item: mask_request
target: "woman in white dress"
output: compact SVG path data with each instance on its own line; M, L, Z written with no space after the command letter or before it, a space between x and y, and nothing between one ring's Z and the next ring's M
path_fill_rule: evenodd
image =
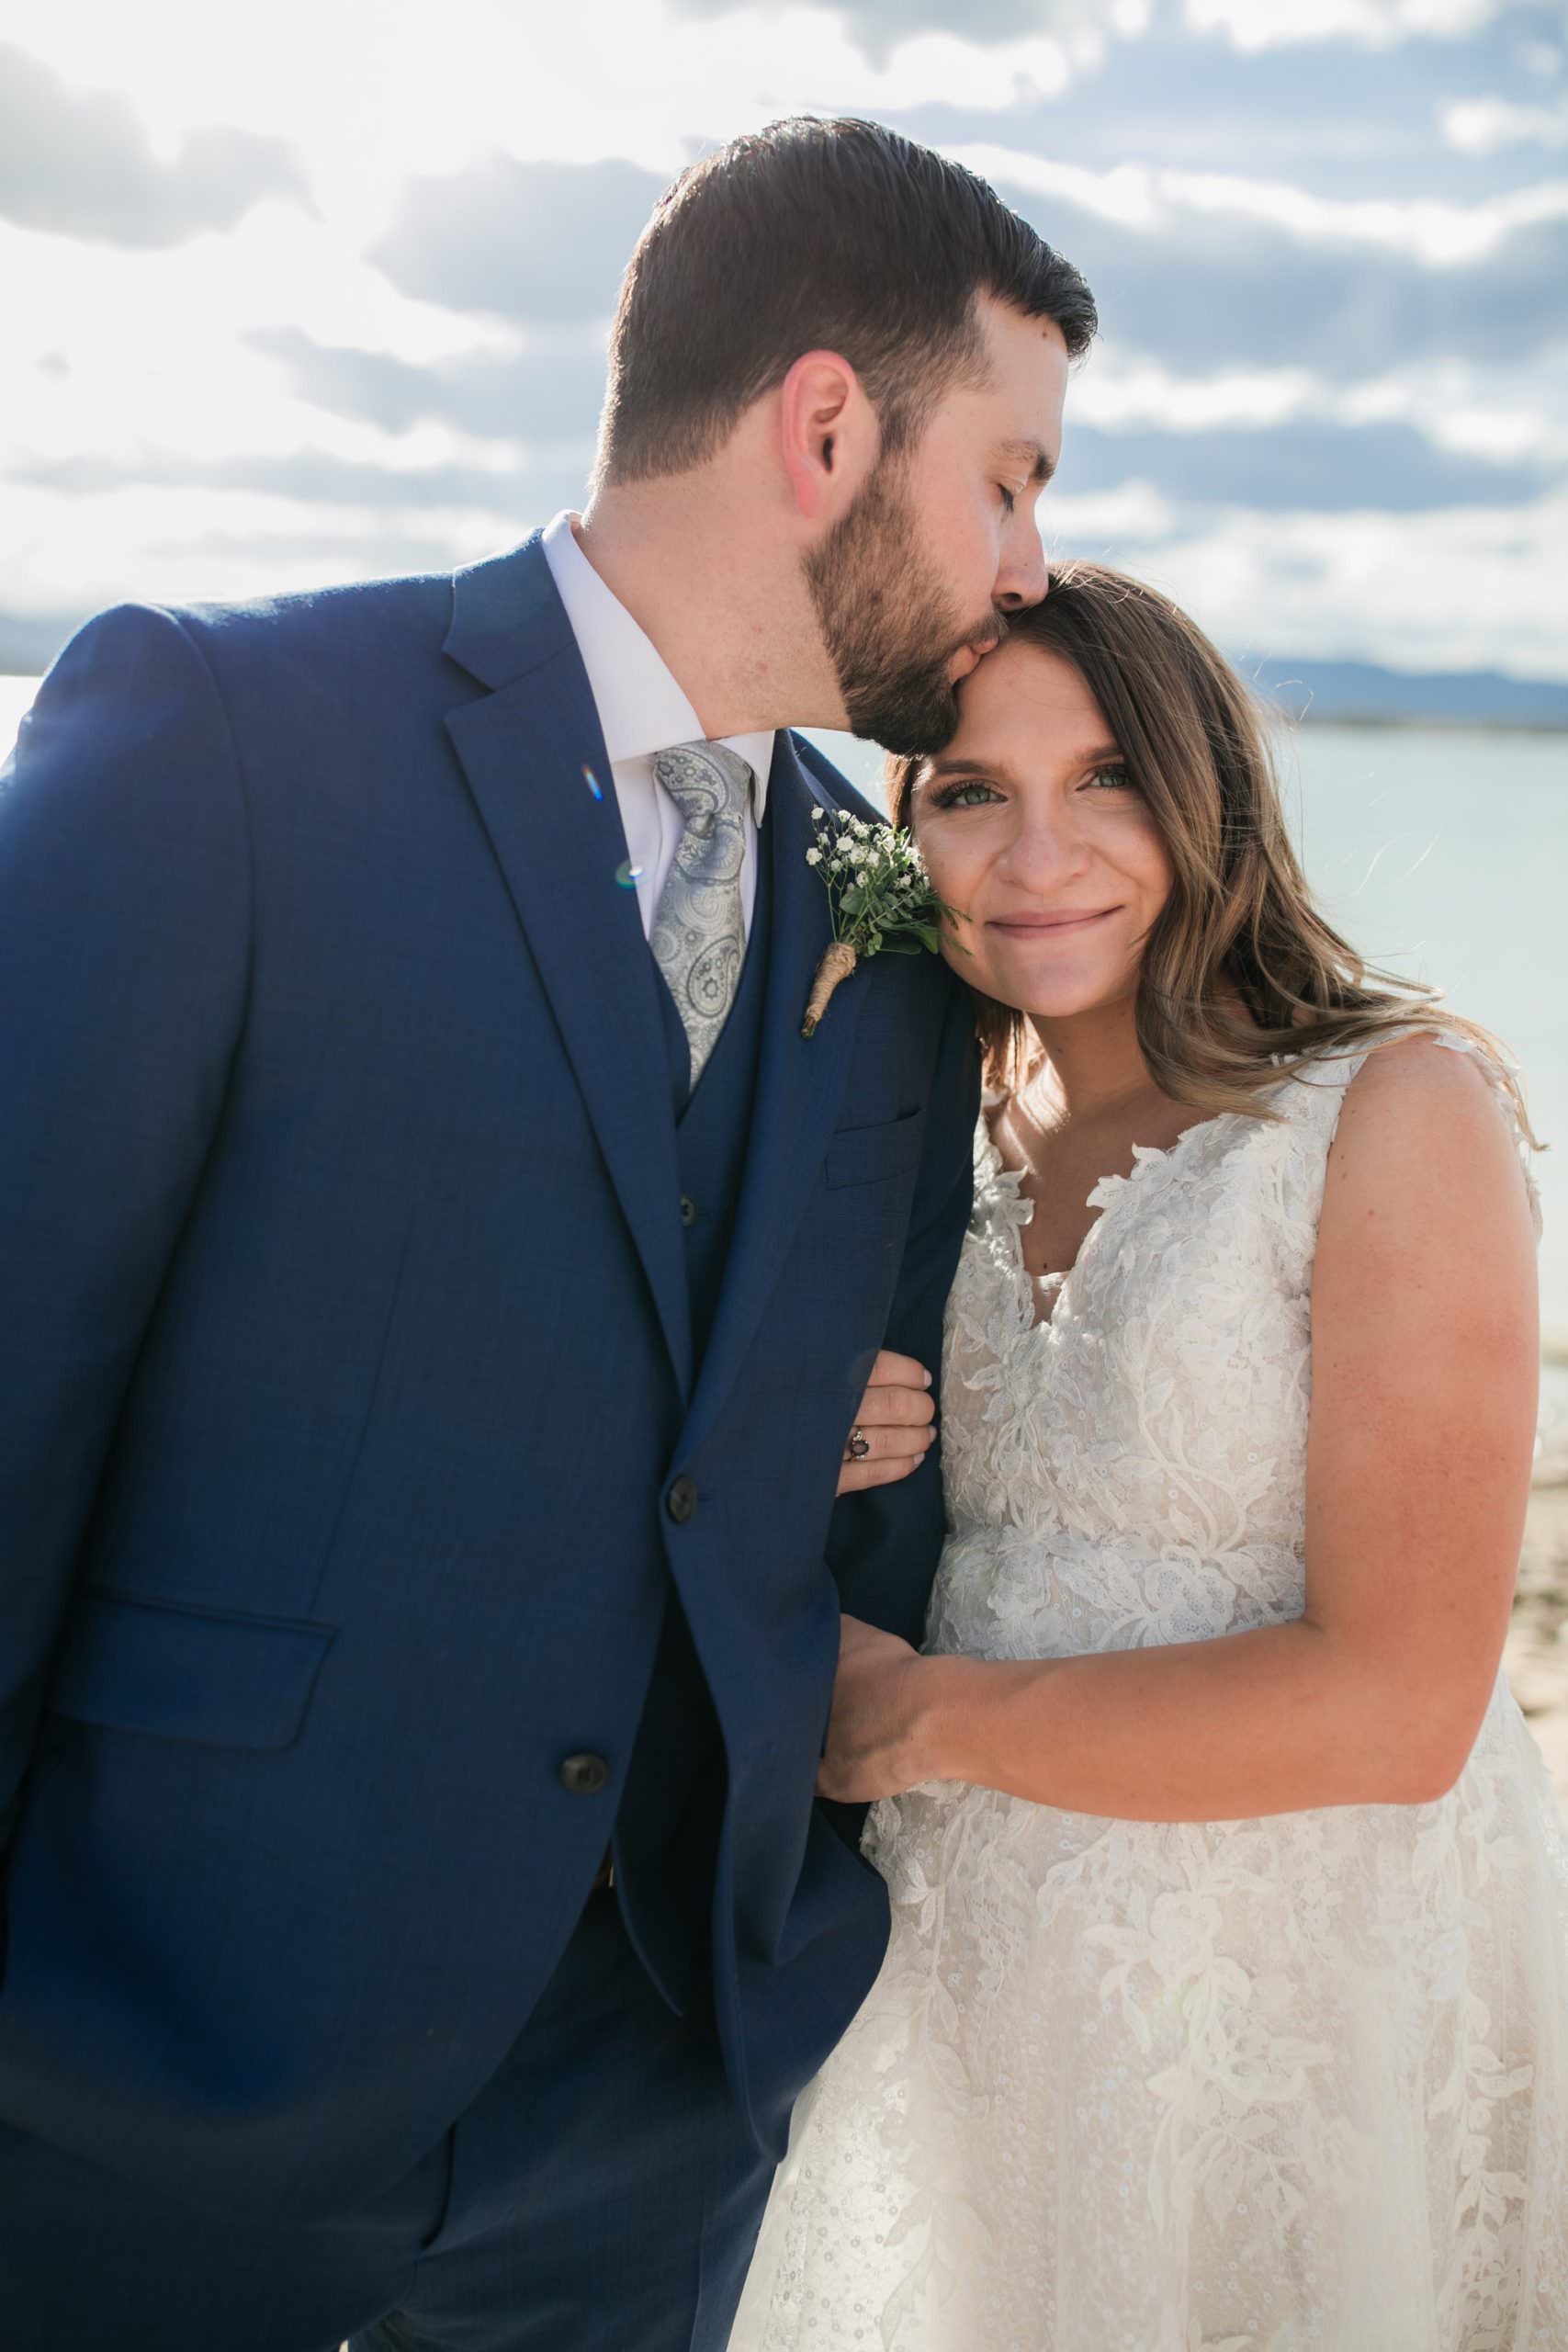
M1568 1839L1541 1758L1499 1671L1529 1476L1538 1352L1528 1123L1511 1070L1488 1039L1360 962L1310 908L1247 692L1189 621L1153 592L1092 566L1071 566L963 689L961 729L945 753L898 774L894 794L961 926L950 956L976 989L994 1082L977 1139L976 1211L950 1304L941 1384L949 1533L921 1652L849 1619L820 1791L873 1804L863 1849L889 1883L893 1929L886 1965L852 2029L799 2105L731 2342L733 2352L1550 2352L1568 2347Z

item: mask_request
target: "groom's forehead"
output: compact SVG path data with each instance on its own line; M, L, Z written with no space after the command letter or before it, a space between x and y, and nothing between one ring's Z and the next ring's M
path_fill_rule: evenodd
M1031 469L1038 454L1053 464L1059 439L1059 423L1070 365L1062 329L1054 319L1031 317L994 300L982 307L987 361L982 398L1000 425L1000 439L1020 450L1028 447Z

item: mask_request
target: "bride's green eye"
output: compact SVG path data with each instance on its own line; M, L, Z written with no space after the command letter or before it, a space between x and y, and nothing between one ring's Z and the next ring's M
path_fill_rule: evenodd
M987 800L999 797L992 787L978 779L968 779L938 788L928 795L930 806L942 809L959 807L985 806ZM967 797L973 794L980 797Z
M1139 788L1129 768L1122 763L1114 763L1098 770L1089 781L1089 786L1120 792L1136 793Z

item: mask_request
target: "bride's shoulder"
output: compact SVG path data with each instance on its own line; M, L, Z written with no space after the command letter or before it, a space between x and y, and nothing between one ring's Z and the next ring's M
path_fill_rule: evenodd
M1270 1099L1288 1120L1294 1112L1311 1121L1325 1114L1336 1139L1348 1115L1368 1116L1368 1105L1398 1121L1422 1123L1470 1106L1502 1108L1514 1129L1528 1134L1520 1072L1495 1041L1470 1024L1458 1022L1403 1024L1342 1046L1306 1053L1292 1061L1276 1056L1282 1076Z
M1430 1202L1436 1214L1452 1218L1454 1233L1520 1199L1518 1175L1533 1220L1539 1214L1529 1164L1533 1145L1517 1071L1491 1041L1468 1029L1432 1025L1393 1032L1362 1049L1346 1078L1331 1138L1327 1173L1330 1193L1363 1203Z
M1528 1134L1520 1074L1495 1042L1468 1026L1433 1025L1395 1029L1359 1048L1348 1071L1337 1138L1362 1128L1389 1125L1415 1137L1475 1120L1491 1132L1501 1109L1505 1125L1517 1135Z

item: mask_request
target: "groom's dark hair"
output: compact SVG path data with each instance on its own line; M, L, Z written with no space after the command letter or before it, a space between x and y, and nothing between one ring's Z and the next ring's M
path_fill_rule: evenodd
M1026 316L1055 321L1074 358L1088 346L1099 322L1088 283L976 174L876 123L854 119L794 118L737 140L686 169L662 196L627 266L613 328L595 487L681 472L715 455L747 408L782 381L797 357L809 349L834 349L855 368L878 414L885 456L916 440L940 395L985 366L976 297L990 294Z

